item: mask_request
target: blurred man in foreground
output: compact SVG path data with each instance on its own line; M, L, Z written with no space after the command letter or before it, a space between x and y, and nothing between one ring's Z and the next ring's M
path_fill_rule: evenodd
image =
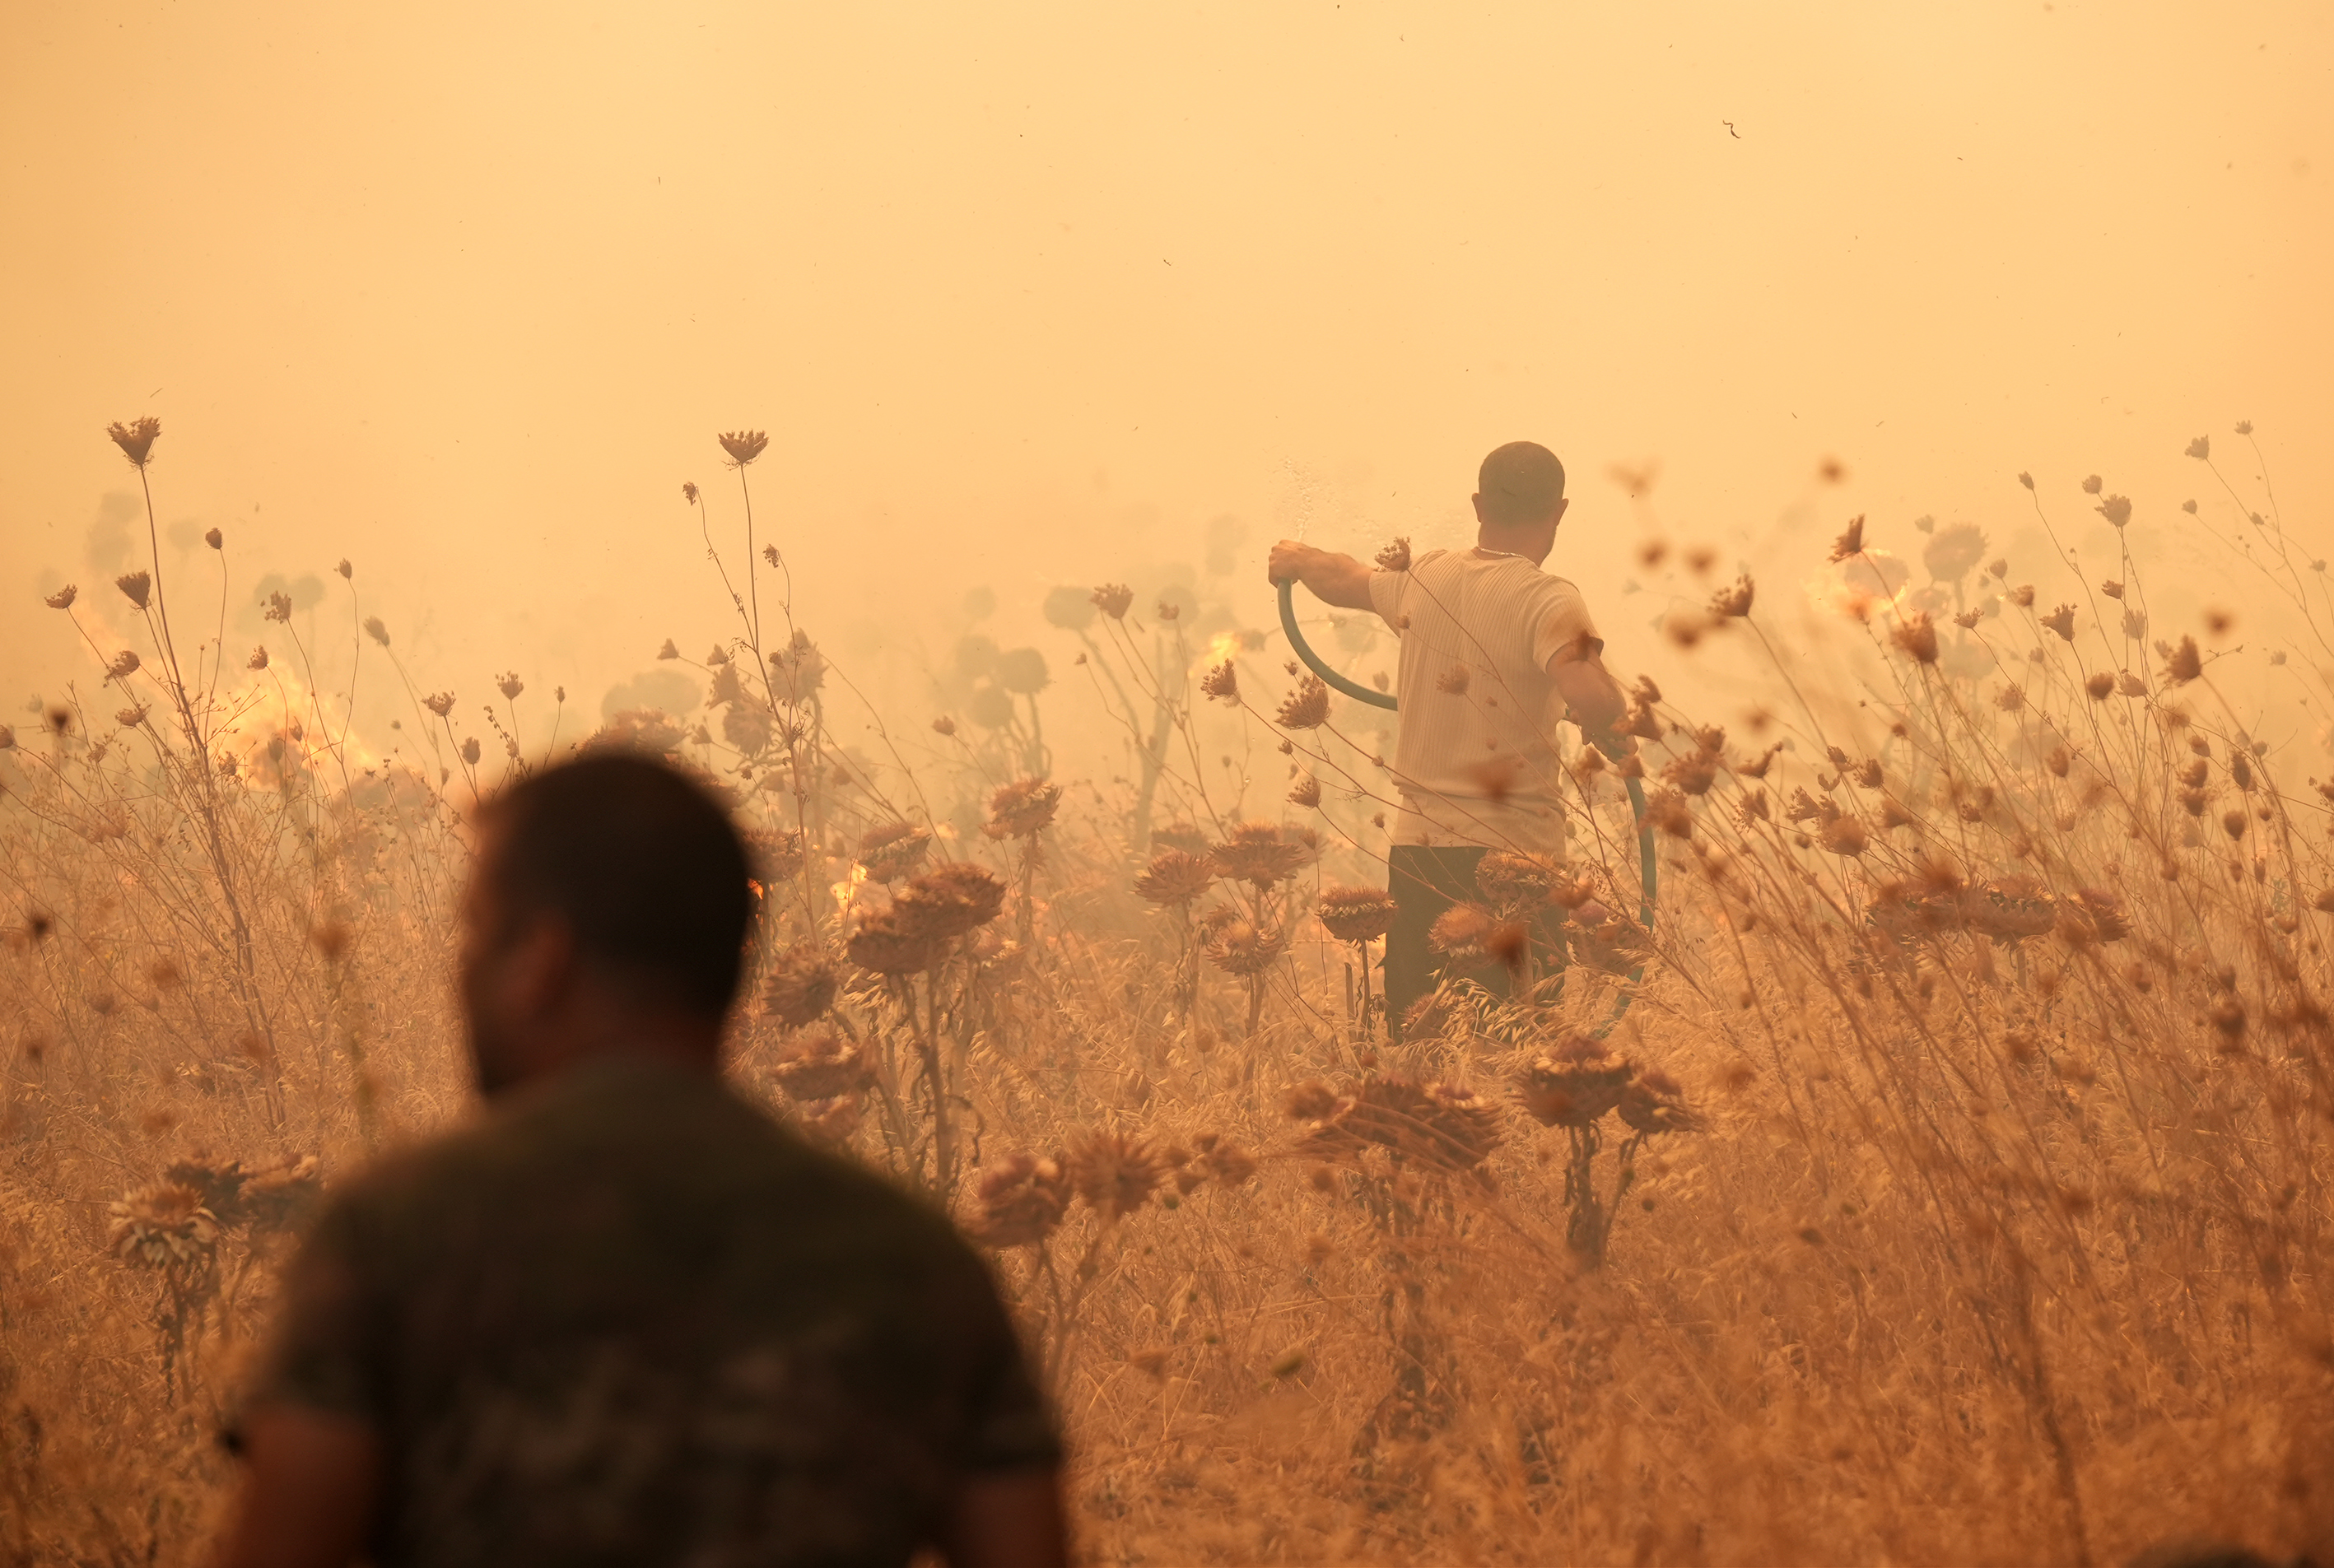
M465 914L461 991L486 1116L473 1127L378 1162L336 1193L287 1276L280 1322L240 1433L250 1465L221 1546L227 1568L307 1564L901 1564L930 1546L957 1568L1052 1567L1065 1560L1055 1435L985 1267L944 1221L863 1171L807 1147L719 1082L717 1048L738 980L754 906L745 849L722 810L681 775L645 760L603 755L534 775L490 804Z
M1502 445L1483 459L1472 504L1480 527L1474 549L1429 552L1401 569L1373 571L1353 558L1285 540L1272 549L1268 570L1272 582L1298 581L1330 605L1378 614L1400 637L1398 738L1393 773L1400 801L1389 853L1389 888L1397 908L1386 943L1385 993L1390 1018L1398 1028L1405 1010L1437 983L1428 937L1436 919L1455 902L1479 900L1475 868L1490 850L1561 857L1566 844L1557 726L1567 718L1592 737L1607 732L1626 708L1623 692L1601 662L1602 644L1577 586L1541 571L1567 507L1564 467L1550 450L1533 442ZM1497 967L1476 976L1504 992L1506 976Z

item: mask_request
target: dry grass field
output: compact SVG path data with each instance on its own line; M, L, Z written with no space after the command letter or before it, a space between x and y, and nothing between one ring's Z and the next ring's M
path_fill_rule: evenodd
M1708 610L1669 621L1681 653L1755 671L1757 710L1702 717L1636 684L1626 761L1572 746L1571 853L1488 861L1481 908L1441 928L1453 952L1516 961L1515 999L1452 986L1391 1044L1372 972L1389 783L1355 707L1298 678L1278 642L1200 635L1112 584L1048 603L1071 681L1009 667L981 673L960 711L886 716L935 766L839 746L827 718L848 678L789 617L783 559L758 539L720 556L698 711L632 712L559 742L666 752L732 794L762 855L766 926L734 1044L737 1082L805 1127L947 1204L991 1246L1073 1437L1075 1525L1094 1563L2117 1563L2165 1536L2217 1534L2286 1554L2334 1542L2334 1331L2326 1265L2334 904L2326 759L2248 735L2222 678L2265 660L2324 704L2334 622L2324 571L2266 503L2228 495L2185 522L2225 540L2232 582L2302 630L2284 649L2148 620L2145 560L2060 605L2021 584L2064 563L1999 561L1968 524L1867 538L1859 520L1808 572L1833 596L1835 638L1820 660L1781 646L1799 587L1708 580ZM447 1125L470 1104L447 981L469 801L521 768L519 708L564 693L435 694L342 582L339 659L410 697L395 738L354 736L286 602L261 651L226 648L207 627L229 561L218 542L212 579L138 573L14 611L72 616L90 643L89 678L0 732L0 1557L103 1564L190 1561L230 1473L215 1433L304 1207L371 1150ZM1127 736L1123 777L1046 779L1040 704L1058 727L1112 723ZM1661 893L1648 930L1625 776L1642 777ZM1518 922L1560 910L1575 962L1545 975ZM2131 504L2096 492L2080 501L2121 531ZM150 432L119 432L143 478ZM747 483L757 440L728 441Z

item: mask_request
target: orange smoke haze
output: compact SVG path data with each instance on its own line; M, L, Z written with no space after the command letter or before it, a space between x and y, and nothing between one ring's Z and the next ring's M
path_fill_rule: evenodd
M0 12L0 178L10 365L0 395L0 655L22 699L87 672L69 626L36 596L70 580L111 614L111 576L145 558L106 421L155 412L165 576L190 606L220 593L203 528L227 532L229 650L263 574L323 579L342 555L419 682L486 690L492 670L569 688L587 717L670 636L701 643L718 617L682 481L702 483L725 529L739 516L713 431L767 428L757 515L788 555L801 617L847 659L873 659L880 632L944 649L965 589L986 584L1023 627L1046 589L1202 557L1208 524L1229 514L1251 624L1268 619L1261 556L1278 532L1366 552L1400 532L1426 546L1457 535L1475 459L1499 440L1542 438L1571 464L1577 499L1554 564L1587 587L1621 666L1674 658L1653 630L1668 601L1630 548L1646 524L1612 471L1656 462L1663 523L1738 565L1804 574L1811 544L1858 511L1898 550L1916 513L1977 522L2013 557L2031 528L2020 468L2062 515L2095 526L2075 481L2097 470L2176 549L2179 501L2207 487L2183 444L2209 430L2252 477L2233 419L2258 421L2292 529L2325 526L2334 270L2334 14L2320 5L1397 6L1362 0L1262 7L151 5L24 4ZM404 695L384 677L360 695L384 725Z

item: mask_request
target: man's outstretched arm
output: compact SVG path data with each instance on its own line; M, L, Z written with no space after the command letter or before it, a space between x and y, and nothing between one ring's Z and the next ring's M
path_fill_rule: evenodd
M1618 682L1601 662L1601 640L1584 635L1561 648L1550 660L1548 672L1567 707L1567 717L1592 738L1606 734L1625 716L1627 701Z
M354 1560L370 1525L380 1491L381 1446L371 1429L358 1419L289 1404L272 1404L253 1411L244 1433L247 1467L217 1551L217 1568L343 1568Z
M1272 582L1298 581L1323 601L1339 608L1368 612L1374 609L1370 592L1371 569L1350 557L1285 539L1272 547L1268 572Z

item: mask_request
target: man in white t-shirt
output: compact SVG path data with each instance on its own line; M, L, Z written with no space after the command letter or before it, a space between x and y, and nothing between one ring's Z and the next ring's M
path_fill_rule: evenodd
M1427 552L1401 571L1374 571L1350 557L1285 540L1272 549L1268 573L1275 582L1297 580L1330 605L1377 613L1400 636L1398 741L1392 772L1400 802L1389 853L1389 885L1397 908L1385 954L1385 994L1391 1020L1434 987L1438 973L1426 938L1435 919L1454 902L1478 899L1474 868L1487 851L1504 849L1561 856L1565 839L1557 731L1567 719L1591 736L1605 734L1625 712L1625 696L1601 661L1602 642L1576 585L1541 571L1567 506L1561 462L1538 443L1512 442L1486 457L1472 500L1480 528L1473 550ZM1496 967L1473 976L1503 993L1506 973Z

